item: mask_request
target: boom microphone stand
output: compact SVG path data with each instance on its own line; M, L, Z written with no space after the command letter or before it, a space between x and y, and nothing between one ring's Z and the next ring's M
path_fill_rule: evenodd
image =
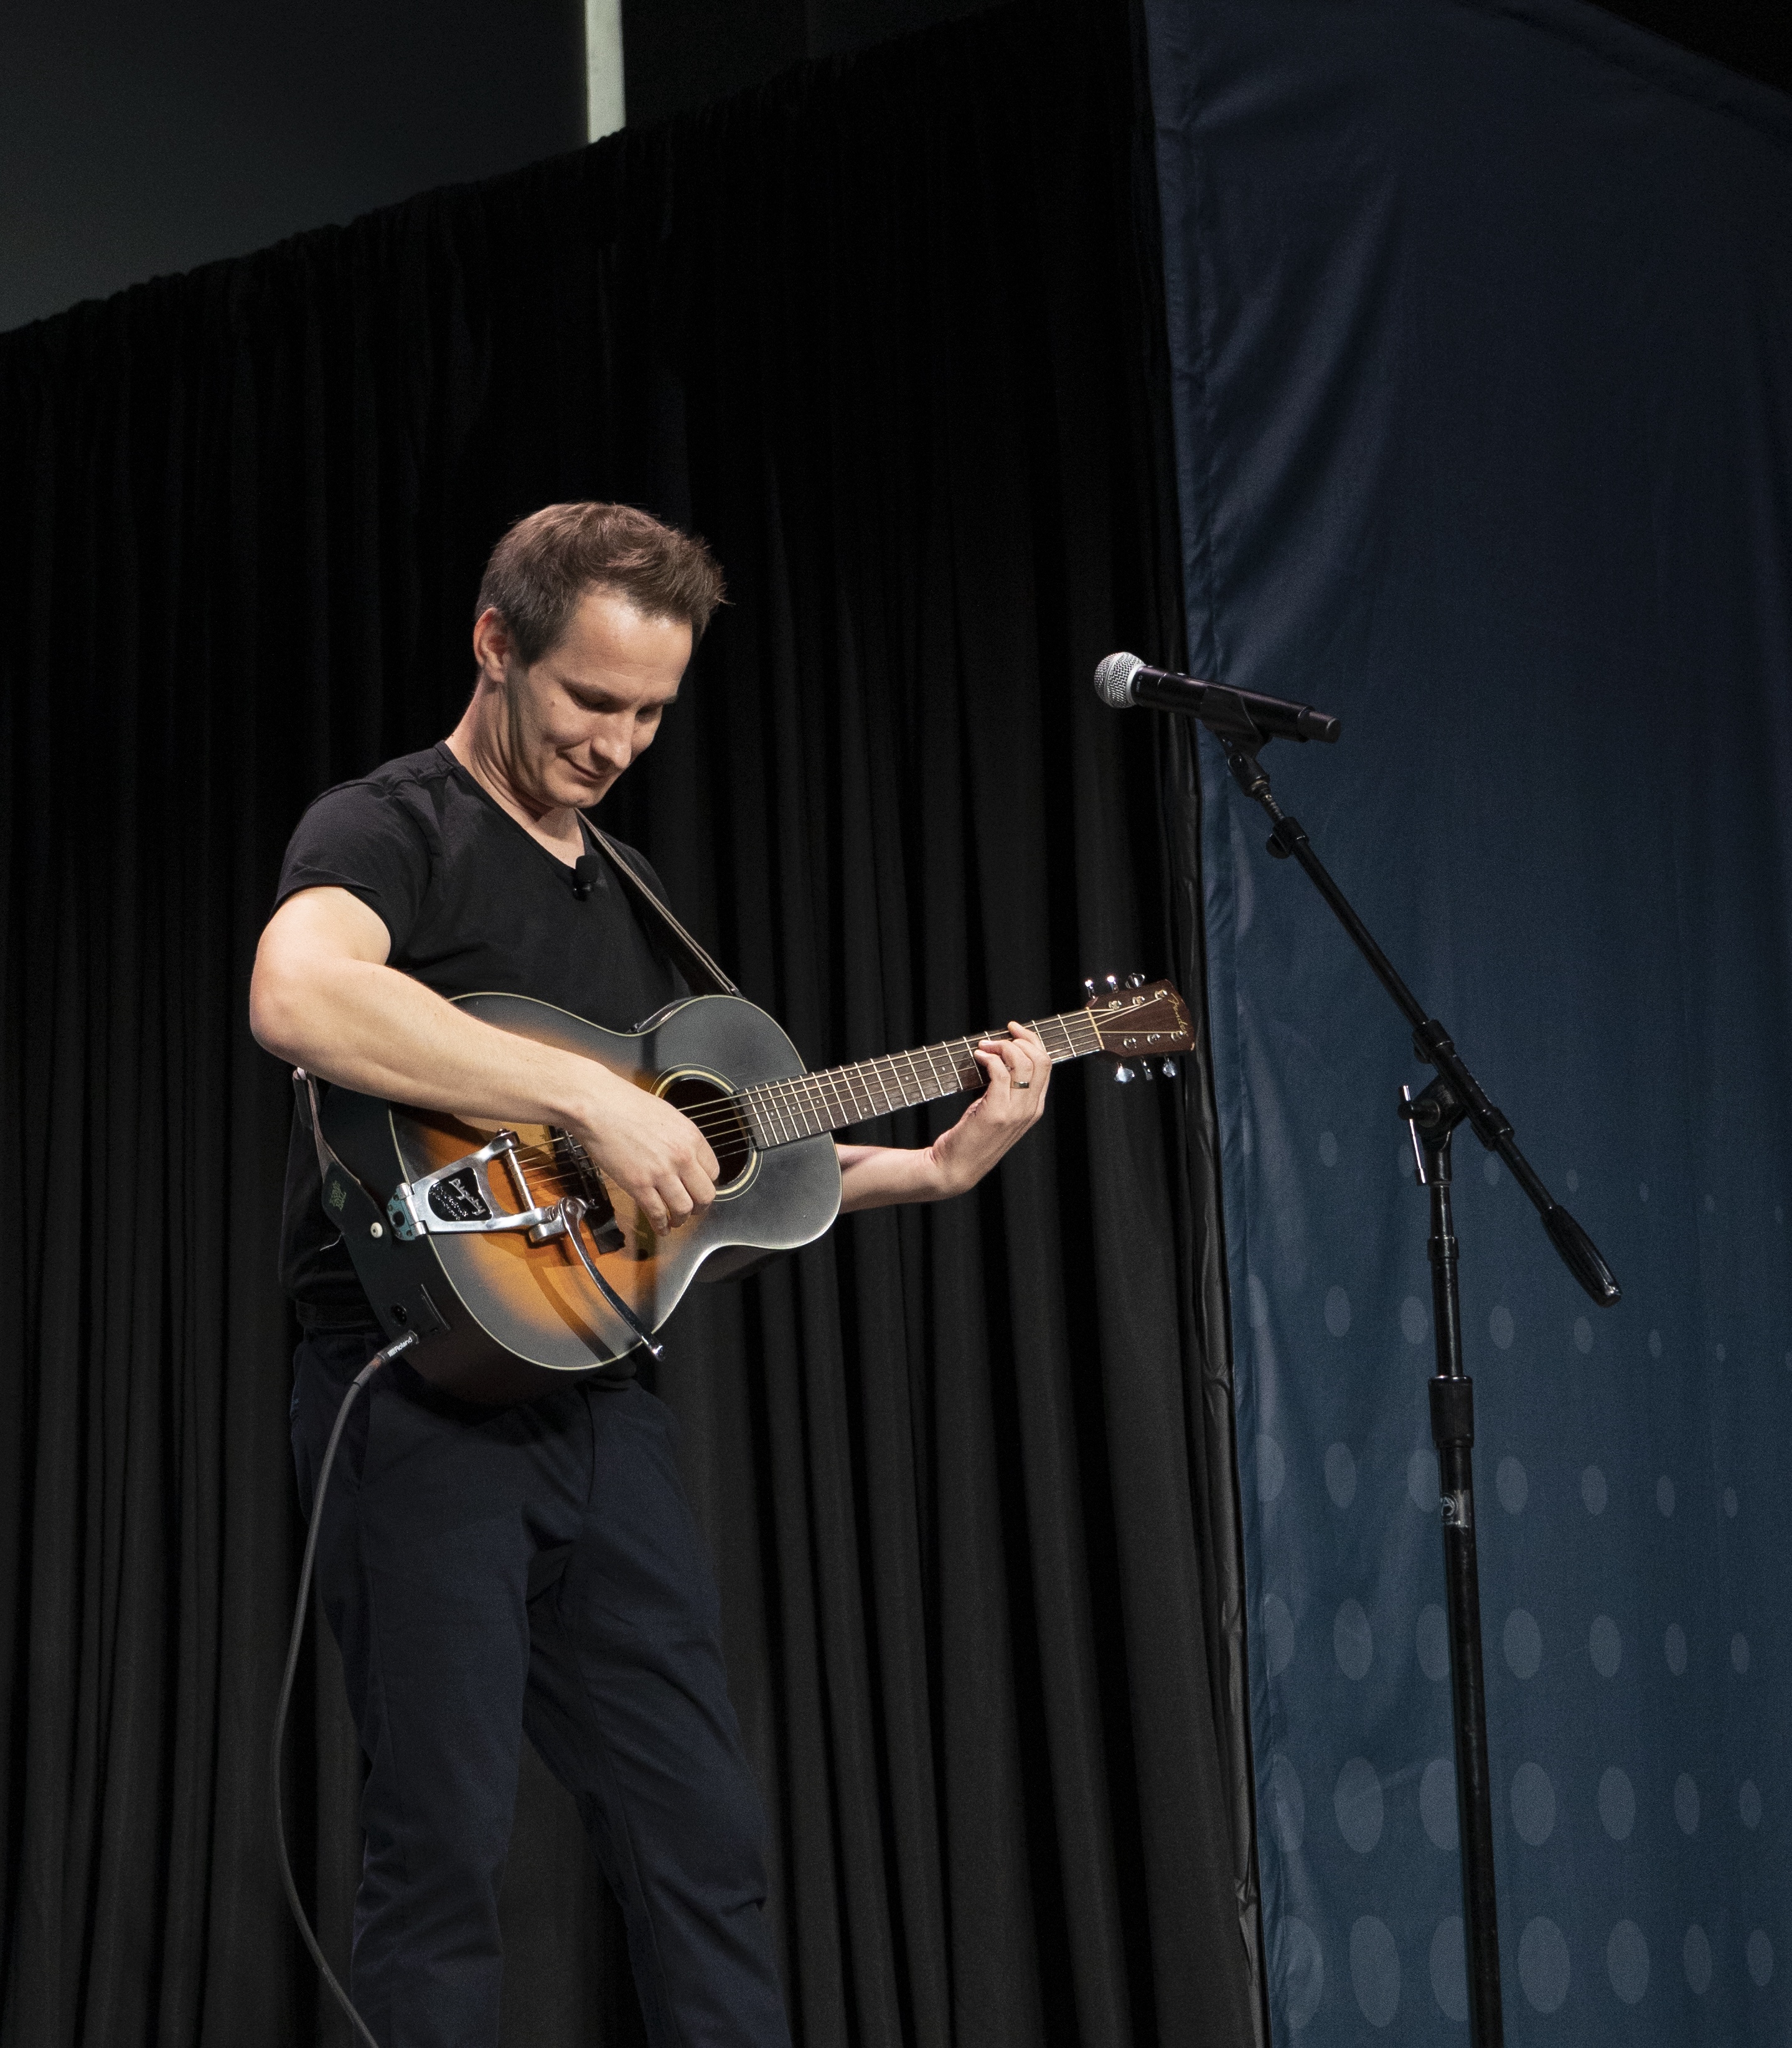
M1441 1022L1429 1016L1404 983L1313 848L1300 823L1280 809L1258 756L1266 739L1241 696L1209 685L1197 716L1219 739L1235 781L1272 821L1267 849L1274 857L1297 860L1412 1028L1414 1056L1435 1075L1416 1096L1402 1087L1399 1111L1410 1132L1419 1181L1429 1191L1436 1375L1429 1383L1430 1421L1439 1466L1471 2048L1503 2048L1491 1813L1472 1471L1473 1389L1462 1363L1457 1254L1451 1199L1451 1140L1458 1125L1466 1121L1484 1146L1503 1158L1537 1209L1556 1249L1588 1296L1604 1308L1620 1299L1617 1282L1588 1236L1549 1192L1517 1146L1511 1123L1480 1088Z

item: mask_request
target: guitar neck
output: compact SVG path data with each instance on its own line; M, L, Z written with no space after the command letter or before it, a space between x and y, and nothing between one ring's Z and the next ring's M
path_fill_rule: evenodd
M980 1038L1007 1037L1004 1029L750 1088L734 1099L747 1113L754 1142L765 1150L836 1131L901 1109L983 1088L985 1076L974 1055ZM1054 1065L1102 1050L1100 1036L1089 1011L1083 1010L1036 1021L1028 1027L1038 1034Z

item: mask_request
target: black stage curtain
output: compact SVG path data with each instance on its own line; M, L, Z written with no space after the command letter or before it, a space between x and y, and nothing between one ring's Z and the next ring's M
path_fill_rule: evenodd
M288 1086L246 1032L245 982L285 837L312 793L448 729L471 682L466 636L479 564L508 520L546 501L598 495L639 502L708 534L732 585L679 712L605 820L648 849L687 917L816 1063L1069 1005L1084 973L1159 969L1196 943L1166 854L1152 724L1101 708L1088 679L1111 646L1178 644L1155 208L1134 25L1120 10L1057 5L1003 11L790 80L719 111L80 309L0 344L5 906L4 1426L0 1553L6 2043L276 2044L343 2038L285 1921L271 1861L264 1751L301 1538L285 1437L289 1330L273 1272ZM1229 1428L1204 1076L1126 1088L1098 1061L1060 1072L1046 1129L972 1200L858 1220L748 1284L701 1290L676 1319L658 1386L683 1418L688 1483L720 1567L735 1695L772 1817L773 1910L800 2043L1232 2043L1255 2028ZM639 2038L616 1928L561 1794L530 1761L507 1885L509 2039L559 2046ZM339 1955L355 1866L356 1757L327 1643L306 1667L293 1767L299 1865Z

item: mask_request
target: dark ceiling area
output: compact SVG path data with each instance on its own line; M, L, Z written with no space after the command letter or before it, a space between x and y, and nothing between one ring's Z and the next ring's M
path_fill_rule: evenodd
M259 0L162 0L147 8L122 0L7 0L0 9L0 332L154 277L235 255L445 184L482 178L580 145L585 134L583 0L314 0L293 9Z
M758 86L799 60L854 51L943 20L981 11L991 0L622 0L628 119L642 126Z
M762 83L801 59L855 49L944 18L976 12L989 0L623 0L629 120L645 124ZM1682 46L1782 90L1792 90L1788 0L1606 0L1605 9Z
M72 10L58 0L12 0L0 14L0 331L153 276L246 251L442 184L485 176L577 146L584 140L583 0L319 0L297 11L259 0L165 0L149 11L106 0ZM985 6L990 0L622 0L628 120L643 126L761 84L803 59L843 53ZM1780 90L1792 90L1788 0L1606 0L1608 10Z

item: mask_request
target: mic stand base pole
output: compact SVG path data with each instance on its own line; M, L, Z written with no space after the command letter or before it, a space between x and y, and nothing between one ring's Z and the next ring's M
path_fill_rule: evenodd
M1436 1375L1429 1383L1430 1420L1438 1464L1464 1934L1464 1958L1472 2048L1502 2048L1503 2033L1491 1790L1472 1476L1473 1389L1462 1365L1457 1243L1454 1234L1451 1188L1451 1139L1464 1111L1439 1078L1414 1098L1403 1088L1401 1114L1410 1121L1419 1179L1429 1192Z
M1518 1147L1511 1123L1480 1089L1442 1024L1424 1010L1313 850L1298 820L1282 812L1257 757L1265 736L1208 720L1239 787L1272 820L1268 851L1278 859L1294 859L1317 888L1413 1030L1414 1056L1437 1072L1417 1098L1403 1088L1401 1114L1408 1120L1419 1181L1429 1191L1436 1374L1429 1383L1430 1416L1439 1472L1471 2048L1503 2048L1490 1775L1472 1479L1473 1388L1463 1368L1458 1282L1459 1254L1452 1212L1450 1146L1455 1128L1466 1119L1485 1146L1503 1159L1538 1211L1557 1251L1587 1294L1603 1307L1617 1302L1620 1289L1590 1238L1554 1200Z
M1457 1125L1466 1120L1485 1146L1503 1158L1538 1211L1557 1251L1591 1299L1606 1307L1619 1300L1619 1286L1590 1238L1553 1198L1517 1146L1511 1123L1483 1092L1441 1022L1425 1012L1316 853L1298 820L1282 812L1258 757L1267 736L1255 729L1242 704L1202 718L1220 742L1234 779L1271 820L1269 852L1297 862L1330 907L1412 1029L1414 1056L1436 1076L1416 1099L1402 1088L1402 1114L1408 1121L1420 1182L1429 1190L1434 1331L1438 1371L1429 1383L1430 1415L1439 1467L1471 2048L1503 2048L1490 1786L1472 1472L1472 1387L1463 1369L1455 1235L1450 1193L1450 1140Z

